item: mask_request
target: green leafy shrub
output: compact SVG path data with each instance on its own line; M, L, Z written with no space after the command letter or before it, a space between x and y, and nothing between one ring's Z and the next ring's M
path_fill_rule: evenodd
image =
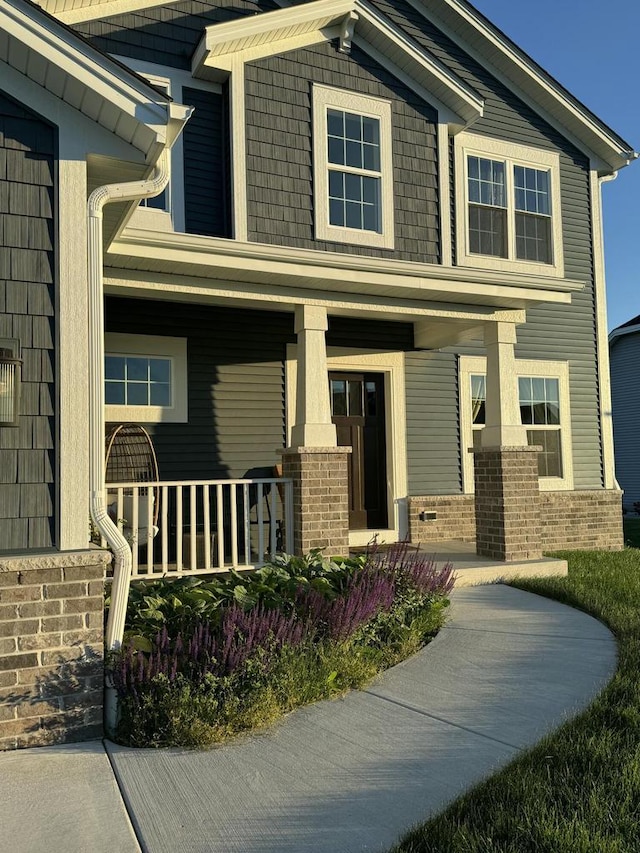
M451 564L440 570L424 555L408 554L406 545L386 553L374 552L343 560L328 560L316 551L304 558L283 557L247 577L232 573L229 578L206 581L191 579L140 585L131 593L127 644L110 660L111 674L120 697L119 739L130 746L207 746L236 733L268 724L296 706L335 695L368 682L376 673L415 652L434 635L443 622L453 578Z

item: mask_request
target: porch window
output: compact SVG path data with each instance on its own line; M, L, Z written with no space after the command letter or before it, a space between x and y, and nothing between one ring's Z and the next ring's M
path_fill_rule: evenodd
M106 333L105 338L105 416L107 421L160 422L187 422L187 375L186 340L181 338Z
M526 427L528 445L543 447L538 456L539 485L542 490L563 489L572 488L571 440L570 431L568 369L566 362L518 361L518 387L521 424ZM473 460L469 448L480 449L482 430L485 424L486 383L484 358L460 357L461 415L461 432L464 437L462 451L465 491L472 491L473 475Z
M555 152L518 146L501 141L469 134L460 134L460 139L456 138L456 169L459 174L456 215L459 263L489 269L517 271L545 275L563 275L563 263L559 179L559 156Z
M315 84L313 91L314 131L315 232L317 239L393 248L393 201L391 147L391 106L389 102Z

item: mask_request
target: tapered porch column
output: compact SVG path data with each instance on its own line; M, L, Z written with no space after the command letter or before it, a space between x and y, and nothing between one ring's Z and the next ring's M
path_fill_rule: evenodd
M538 447L528 447L526 429L521 423L518 384L515 359L516 328L514 323L494 322L485 325L486 367L486 383L485 426L482 432L482 448L474 453L475 477L476 550L479 555L506 561L536 559L541 556L538 478Z
M331 420L325 335L328 325L326 308L314 306L297 306L295 310L295 330L297 337L297 373L296 418L291 434L291 447L335 447L337 443L336 429Z
M295 327L297 343L296 416L291 432L291 446L283 451L283 476L293 480L293 540L295 553L302 554L314 548L323 548L327 554L338 555L348 553L348 455L351 451L351 447L338 447L336 429L331 420L325 334L328 327L326 308L311 306L297 306L295 312Z

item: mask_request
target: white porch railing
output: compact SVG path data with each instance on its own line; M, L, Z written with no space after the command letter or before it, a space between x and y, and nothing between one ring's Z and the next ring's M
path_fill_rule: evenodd
M247 569L259 567L271 556L283 551L292 553L293 495L292 481L280 478L189 481L170 481L106 484L106 502L109 514L130 543L132 550L132 578L137 579L201 574L226 571L230 568Z

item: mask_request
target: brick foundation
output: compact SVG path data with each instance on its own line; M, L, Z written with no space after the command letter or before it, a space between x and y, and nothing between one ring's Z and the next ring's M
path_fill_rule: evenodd
M83 740L102 736L104 671L103 662L103 575L111 554L100 549L80 552L0 557L0 750Z
M610 490L590 490L586 491L540 492L540 503L541 533L544 551L570 549L582 549L621 550L624 546L622 523L622 492Z
M483 448L474 452L476 537L476 550L479 555L502 561L514 561L536 559L542 556L538 478L538 448L521 447L517 448Z
M411 542L418 544L446 541L452 539L468 542L475 541L475 519L474 498L473 494L462 494L460 495L430 496L417 496L408 498L409 535ZM423 512L436 512L436 519L422 521L419 516Z
M294 553L303 554L314 548L324 548L327 554L347 554L349 546L348 507L348 456L350 448L299 448L282 450L283 477L293 479L293 514L294 530L293 541Z
M592 490L540 492L538 496L542 550L546 552L571 549L618 550L623 547L621 492L611 490L596 489ZM475 541L475 525L474 494L444 496L414 496L409 498L409 519L410 541L418 544L448 540ZM423 511L436 511L438 516L435 521L420 521L419 513Z

